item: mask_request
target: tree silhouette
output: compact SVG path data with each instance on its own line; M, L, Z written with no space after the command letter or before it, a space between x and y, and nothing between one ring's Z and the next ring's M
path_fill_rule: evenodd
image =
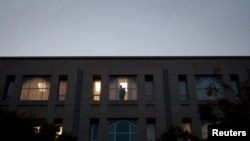
M215 84L210 84L207 88L207 95L213 97L218 97L219 93L222 89L224 93L224 97L222 98L218 98L215 100L207 101L207 103L203 105L200 105L198 112L199 114L200 112L200 118L209 120L213 123L214 123L219 120L221 120L221 116L219 116L216 112L218 113L218 110L223 113L223 122L231 124L232 123L248 123L250 120L250 80L246 80L242 82L240 82L239 87L240 88L238 92L235 91L230 85L225 83L224 81L219 81L219 80L216 82L220 83L220 87L215 87ZM220 68L215 68L213 73L216 79L217 79L218 74L220 74L221 70Z
M198 112L200 115L200 119L204 119L206 120L211 124L215 124L223 126L231 127L235 126L239 127L246 127L250 125L250 80L248 79L238 83L238 91L235 91L231 85L224 82L225 81L218 80L218 75L220 74L221 70L218 66L214 70L213 74L214 76L218 81L216 82L220 84L220 87L215 87L215 84L211 84L207 87L206 92L207 92L207 96L214 97L215 99L216 100L211 100L206 102L206 104L199 105ZM218 98L218 96L222 90L224 95L225 96Z
M0 110L0 128L1 138L10 140L31 141L76 141L76 138L75 138L68 133L64 133L60 136L57 138L55 138L56 132L58 132L58 127L54 126L54 124L50 124L46 121L45 121L40 124L41 130L36 132L35 131L34 126L36 126L35 122L34 122L36 119L29 117L24 117L23 115L19 116L13 111L5 111L1 109Z
M178 141L178 139L182 139L184 141L198 141L199 139L199 138L193 135L187 131L183 131L180 127L171 127L167 130L169 131L164 132L159 139L155 140L158 141Z

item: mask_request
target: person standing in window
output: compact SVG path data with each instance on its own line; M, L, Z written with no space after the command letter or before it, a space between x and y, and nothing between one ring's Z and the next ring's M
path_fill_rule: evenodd
M120 85L119 95L119 99L121 100L125 100L124 99L126 93L125 88L122 88L122 85Z

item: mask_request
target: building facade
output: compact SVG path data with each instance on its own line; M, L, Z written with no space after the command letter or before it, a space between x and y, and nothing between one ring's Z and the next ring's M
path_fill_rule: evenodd
M214 100L206 95L206 87L211 83L217 83L213 75L214 68L221 68L220 79L231 86L235 91L239 91L239 83L250 78L250 57L1 57L0 60L0 107L6 110L12 111L39 119L45 119L50 122L56 122L61 125L63 131L71 132L80 141L154 141L171 126L178 126L201 138L205 138L207 134L207 121L201 120L197 112L199 104L203 103L207 100ZM125 91L125 95L122 95L121 86Z

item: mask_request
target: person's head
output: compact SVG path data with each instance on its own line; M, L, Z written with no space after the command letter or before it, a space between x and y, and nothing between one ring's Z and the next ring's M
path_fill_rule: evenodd
M120 85L120 88L122 88L122 85Z

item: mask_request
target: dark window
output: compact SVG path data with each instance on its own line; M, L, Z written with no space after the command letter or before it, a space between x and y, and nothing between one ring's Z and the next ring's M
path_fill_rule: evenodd
M187 75L180 75L178 76L179 84L179 91L180 99L183 100L187 100L188 98L187 82L186 76Z
M221 76L217 76L203 75L198 75L194 77L196 78L195 79L196 83L195 82L196 87L196 91L197 99L200 100L213 100L220 99L224 97L224 92L221 86L221 80L222 80ZM216 93L217 94L213 93L212 92L209 96L208 93L208 87L212 87L218 90Z
M135 120L110 120L108 126L108 141L137 141L138 139L138 134L137 121Z
M98 130L99 126L98 128L99 124L99 119L90 119L90 141L98 141Z
M13 94L14 86L15 76L13 75L8 75L6 80L4 93L3 98L4 101L10 101Z
M147 141L155 141L156 140L155 135L155 119L150 119L152 118L146 120L147 124Z
M230 75L231 83L231 87L232 89L235 94L238 94L239 90L239 80L238 75Z
M145 99L148 100L153 100L154 99L154 95L153 80L153 75L145 75Z

